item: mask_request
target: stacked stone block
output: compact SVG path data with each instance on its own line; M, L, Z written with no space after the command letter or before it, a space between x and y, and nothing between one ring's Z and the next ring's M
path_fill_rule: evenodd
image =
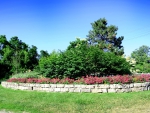
M3 81L2 83L1 81L1 85L4 87L13 89L18 90L24 90L37 91L54 92L79 92L96 93L112 93L129 92L140 91L149 90L150 88L150 82L140 83L123 84L97 84L93 85L73 84L38 84L34 83L36 84L30 83L19 83L7 82Z

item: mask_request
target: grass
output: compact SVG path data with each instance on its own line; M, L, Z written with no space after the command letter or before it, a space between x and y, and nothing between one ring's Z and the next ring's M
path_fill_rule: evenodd
M28 72L15 74L10 77L11 78L36 78L41 77L40 73L34 71L30 71Z
M102 94L82 93L52 93L44 92L28 91L24 91L8 89L4 88L0 85L0 111L3 110L12 111L15 113L20 113L24 112L33 113L142 113L140 112L145 113L150 112L150 107L149 109L150 103L150 91L139 92L125 93L112 93Z

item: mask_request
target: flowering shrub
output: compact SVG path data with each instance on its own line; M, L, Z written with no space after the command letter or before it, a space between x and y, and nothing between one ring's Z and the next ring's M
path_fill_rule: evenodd
M58 82L62 84L71 84L75 81L73 80L75 79L65 78L58 81Z
M86 85L95 84L116 84L120 83L125 84L136 82L150 82L150 74L143 74L141 75L136 75L132 76L128 75L120 76L122 75L113 76L105 77L89 76L79 78L75 80L76 79L66 78L62 79L56 78L51 79L49 78L11 78L7 80L7 82L11 82L28 83L44 83L49 84L47 83L54 84L88 84Z

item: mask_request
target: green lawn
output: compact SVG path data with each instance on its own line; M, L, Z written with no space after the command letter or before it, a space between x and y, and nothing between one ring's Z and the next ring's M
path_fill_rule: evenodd
M150 91L139 92L129 93L112 93L102 94L82 93L48 93L44 92L28 91L24 91L8 89L4 88L0 85L0 111L3 110L12 111L16 113L22 113L23 111L31 113L146 113L150 112Z

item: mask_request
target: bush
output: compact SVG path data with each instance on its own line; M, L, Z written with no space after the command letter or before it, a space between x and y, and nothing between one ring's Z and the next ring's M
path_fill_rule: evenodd
M123 58L119 56L117 56L113 53L109 52L104 52L99 49L99 48L92 46L82 45L81 47L81 45L78 47L71 48L63 52L53 52L47 57L42 57L39 62L40 71L47 77L54 78L65 78L67 77L72 78L76 78L88 75L92 75L103 76L121 74L130 74L130 70L129 72L130 67L128 62Z
M86 85L95 84L127 84L137 82L141 82L139 83L146 82L150 82L150 74L143 74L139 76L135 76L123 75L125 76L120 75L112 76L104 77L90 76L82 77L77 79L65 78L61 79L57 78L51 78L53 79L47 78L11 78L6 81L8 82L12 82L29 83L45 83L50 84L48 83L53 84L88 84Z

